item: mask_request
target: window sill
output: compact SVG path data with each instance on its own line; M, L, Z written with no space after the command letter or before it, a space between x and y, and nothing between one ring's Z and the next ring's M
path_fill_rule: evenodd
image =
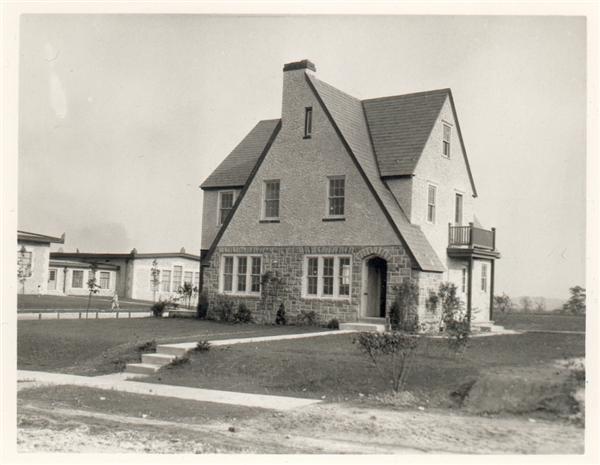
M302 137L304 138L302 139L311 139L311 135L306 135Z
M300 298L303 300L317 301L328 302L337 302L350 303L351 301L351 297L349 296L316 296L304 295Z
M232 292L225 292L221 291L220 293L219 291L219 295L235 297L253 298L260 299L262 294L258 293L252 293Z
M321 219L323 220L321 221L326 222L344 221L345 221L345 217L326 217Z
M280 220L278 219L263 219L259 220L259 223L280 223Z

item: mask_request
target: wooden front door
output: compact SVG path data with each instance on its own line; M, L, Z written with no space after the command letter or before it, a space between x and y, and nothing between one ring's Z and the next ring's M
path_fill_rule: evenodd
M376 257L369 260L367 264L367 294L366 317L385 317L386 287L387 289L387 263L383 258Z

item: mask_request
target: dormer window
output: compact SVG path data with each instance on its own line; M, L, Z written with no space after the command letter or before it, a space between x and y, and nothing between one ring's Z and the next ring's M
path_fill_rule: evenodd
M304 138L310 138L312 134L312 107L306 107L305 110L305 115L304 134Z
M451 126L447 124L443 124L443 156L450 158L451 148L450 144L451 132Z

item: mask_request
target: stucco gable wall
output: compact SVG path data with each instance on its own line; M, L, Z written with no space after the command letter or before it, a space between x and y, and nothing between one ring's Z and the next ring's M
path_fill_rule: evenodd
M447 98L435 124L412 179L413 189L410 216L411 222L420 226L427 238L438 255L449 268L452 264L447 256L448 236L448 223L454 223L456 193L463 193L463 225L473 220L474 206L473 193L464 157L451 107L450 100ZM434 224L427 222L428 184L437 185L436 216ZM451 153L450 158L442 157L443 121L451 124Z
M234 199L236 199L240 192L240 189L222 189L218 190L204 190L203 193L202 229L201 246L202 249L209 249L221 226L217 224L218 220L219 205L218 204L220 191L234 191Z
M302 71L284 72L284 86L281 130L248 189L228 227L219 242L219 246L264 246L305 245L395 245L401 243L342 144L309 86ZM345 221L323 222L326 215L328 176L346 175ZM260 223L261 215L262 192L264 180L280 179L280 223ZM304 108L313 107L313 136L309 139L303 139Z

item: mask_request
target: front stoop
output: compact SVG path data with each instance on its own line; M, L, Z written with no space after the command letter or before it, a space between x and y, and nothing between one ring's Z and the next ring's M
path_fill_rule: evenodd
M162 367L172 362L176 357L184 355L196 345L191 343L189 348L174 347L169 345L158 345L155 353L142 354L142 363L129 363L126 367L125 373L148 375L154 374Z
M497 325L493 321L489 321L473 322L471 324L472 330L482 332L501 333L508 332L503 326Z
M126 367L125 373L146 375L150 375L158 371L161 365L146 363L128 363Z
M340 330L350 330L360 332L385 332L385 324L376 323L360 322L355 323L340 323Z

